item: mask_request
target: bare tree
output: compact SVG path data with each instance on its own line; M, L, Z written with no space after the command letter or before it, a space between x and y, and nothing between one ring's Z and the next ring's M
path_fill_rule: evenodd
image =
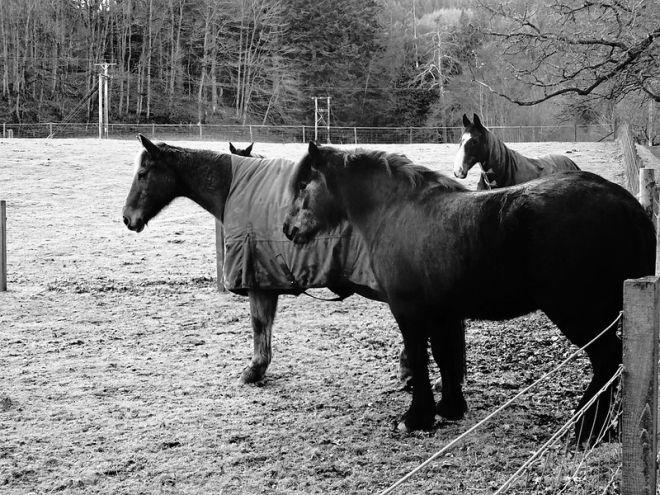
M287 69L280 64L283 47L281 42L286 26L284 19L285 5L281 0L241 0L239 13L240 25L238 57L235 81L236 101L236 115L245 123L252 110L253 100L256 94L266 98L269 103L262 119L266 120L273 104L277 99L281 87L282 71Z
M489 84L491 90L520 105L534 105L561 95L590 95L617 100L630 93L642 92L655 101L660 101L660 8L656 0L586 0L516 1L476 0L491 18L479 28L485 34L499 41L503 58L512 77L534 89L530 96L521 97L508 91L506 85L496 89Z

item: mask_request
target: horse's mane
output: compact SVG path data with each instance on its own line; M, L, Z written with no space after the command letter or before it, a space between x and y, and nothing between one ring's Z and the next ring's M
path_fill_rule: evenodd
M396 177L401 178L407 182L413 190L430 190L439 189L445 191L467 191L467 188L457 181L437 171L432 170L420 165L416 164L403 154L389 153L383 151L371 150L358 150L346 157L348 163L355 163L360 167L377 167L384 168L389 175L394 178Z
M161 152L177 156L179 163L187 164L191 161L207 163L216 163L220 160L232 156L228 153L207 149L186 148L176 146L162 142L155 141L153 144L157 146Z

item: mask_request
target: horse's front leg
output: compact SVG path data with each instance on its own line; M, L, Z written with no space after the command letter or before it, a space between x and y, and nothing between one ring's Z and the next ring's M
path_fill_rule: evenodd
M406 351L405 346L403 346L399 354L399 379L405 389L410 390L412 387L412 371L410 366L408 357Z
M424 314L420 315L420 308L413 308L404 309L392 304L392 311L401 331L404 340L405 350L412 375L412 403L407 412L402 417L397 429L408 432L420 429L427 429L432 427L435 421L435 407L433 394L428 374L428 361L427 342L428 338L424 321Z
M252 322L253 334L253 356L251 362L243 371L240 380L243 384L259 382L263 378L272 358L272 350L271 346L272 332L272 328L277 308L278 294L274 291L249 291L250 310Z

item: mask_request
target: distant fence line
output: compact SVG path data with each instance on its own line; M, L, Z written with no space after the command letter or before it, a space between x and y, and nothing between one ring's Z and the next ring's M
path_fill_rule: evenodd
M457 143L462 132L462 127L329 127L298 126L184 124L108 124L108 136L111 140L132 138L139 133L165 140L233 141L242 142L297 142L304 143L315 139L322 143L343 144L404 144L427 143ZM506 142L592 142L612 139L612 129L605 125L559 125L555 126L499 126L488 128ZM53 123L19 124L2 123L2 138L94 138L99 136L98 123Z

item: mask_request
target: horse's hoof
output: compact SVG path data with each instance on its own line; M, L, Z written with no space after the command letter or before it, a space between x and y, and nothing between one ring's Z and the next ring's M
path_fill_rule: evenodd
M398 424L397 429L403 433L410 433L415 430L410 429L406 426L405 421L402 421Z
M239 382L241 385L254 384L260 382L263 378L263 374L248 366L243 371L240 378Z
M457 421L463 418L468 409L467 404L463 398L461 400L452 404L442 399L436 406L436 412L442 417L447 420L453 421Z
M413 380L411 376L405 378L400 380L401 384L401 389L408 392L412 391L413 387Z
M428 430L434 427L435 421L435 411L431 412L422 416L412 415L408 412L401 419L397 427L398 430L405 433L410 433L417 430Z

